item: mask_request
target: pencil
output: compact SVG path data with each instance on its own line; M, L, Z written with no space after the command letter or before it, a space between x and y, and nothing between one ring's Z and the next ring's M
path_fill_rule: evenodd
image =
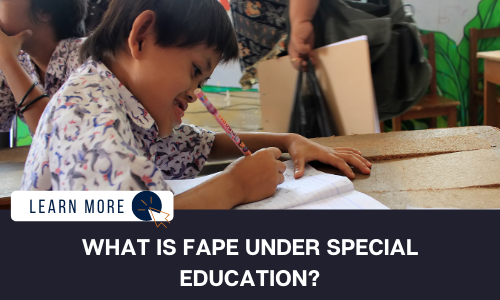
M251 155L251 152L249 150L241 140L234 132L229 125L225 120L219 113L206 96L201 89L195 89L194 93L212 115L214 118L235 144L241 151L245 156Z

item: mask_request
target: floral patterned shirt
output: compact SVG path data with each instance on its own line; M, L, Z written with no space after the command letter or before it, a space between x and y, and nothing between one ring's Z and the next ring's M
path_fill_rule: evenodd
M52 55L47 70L43 90L51 97L55 94L67 79L78 67L78 52L80 44L86 39L83 38L74 38L60 41ZM17 103L3 73L0 70L0 132L6 132L10 130L17 106ZM41 82L35 64L27 53L23 53L18 58L22 66L32 79L37 82ZM21 119L24 123L24 120L21 115Z
M68 80L54 96L45 109L34 137L25 167L21 190L58 190L73 191L96 190L169 190L164 180L194 178L205 164L215 138L214 133L195 126L183 124L175 128L168 138L158 138L158 126L144 107L119 81L103 63L87 60Z

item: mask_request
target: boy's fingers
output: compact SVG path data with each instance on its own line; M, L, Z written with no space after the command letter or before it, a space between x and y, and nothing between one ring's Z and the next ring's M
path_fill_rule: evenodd
M360 155L356 154L353 154L360 160L361 160L364 164L370 168L372 167L372 163L365 158Z
M275 159L279 159L280 158L282 153L279 149L274 147L269 147L271 148L267 148L267 151L271 152L275 158Z
M328 156L325 161L321 160L320 161L324 163L326 163L338 168L341 171L348 177L354 180L355 176L355 175L350 166L343 159L338 157L333 154L328 155Z
M366 166L371 167L372 165L372 163L365 158L360 155L356 153L353 153L349 151L337 151L337 154L351 155L355 156L358 160L362 161Z
M286 166L283 162L279 161L277 161L278 166L277 169L278 167L278 171L281 175L282 174L286 171Z
M334 148L335 151L349 151L357 153L361 155L362 154L361 151L358 150L358 149L343 147L339 147L341 148Z
M303 159L297 159L295 160L294 161L294 178L297 179L301 178L304 174L304 167L305 163Z
M284 183L285 179L284 175L281 173L279 174L278 175L278 185Z
M345 154L339 153L336 155L344 160L344 161L360 170L362 173L366 174L370 174L371 171L364 162L359 159L358 158L356 155L352 154Z

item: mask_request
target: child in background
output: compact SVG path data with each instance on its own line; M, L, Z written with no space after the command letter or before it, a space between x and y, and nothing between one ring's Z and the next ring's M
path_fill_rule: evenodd
M78 49L82 41L81 37L85 36L84 20L87 9L87 0L0 0L0 132L5 132L10 130L16 111L20 111L20 117L28 126L31 132L35 132L36 127L44 109L51 97L55 94L78 65Z
M82 44L80 57L90 57L51 100L42 117L27 160L21 190L128 190L169 190L164 179L184 179L196 177L207 160L228 159L242 155L226 133L214 133L192 125L181 124L181 119L189 104L197 100L193 91L205 82L219 63L238 59L238 48L233 28L227 13L217 0L113 0L99 28ZM366 174L370 173L371 164L354 149L330 149L293 134L248 133L239 135L254 154L237 160L219 175L199 186L175 197L175 209L228 209L240 204L254 202L273 195L278 184L284 181L285 165L278 160L283 150L289 152L295 163L297 179L303 175L305 162L316 160L336 166L353 179L354 175L347 162Z

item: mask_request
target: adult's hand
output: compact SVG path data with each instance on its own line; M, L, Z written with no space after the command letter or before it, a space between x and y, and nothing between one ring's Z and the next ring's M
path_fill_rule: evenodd
M315 43L314 28L312 22L319 6L320 0L290 0L290 21L291 27L290 40L288 50L293 66L298 70L305 70L307 67L307 58L311 59L311 54ZM314 60L311 61L314 65Z
M314 28L310 21L301 21L301 22L293 24L292 27L290 40L288 48L288 51L292 64L296 70L305 70L307 67L307 59L311 59L314 65L314 61L311 55L313 50L315 41Z

